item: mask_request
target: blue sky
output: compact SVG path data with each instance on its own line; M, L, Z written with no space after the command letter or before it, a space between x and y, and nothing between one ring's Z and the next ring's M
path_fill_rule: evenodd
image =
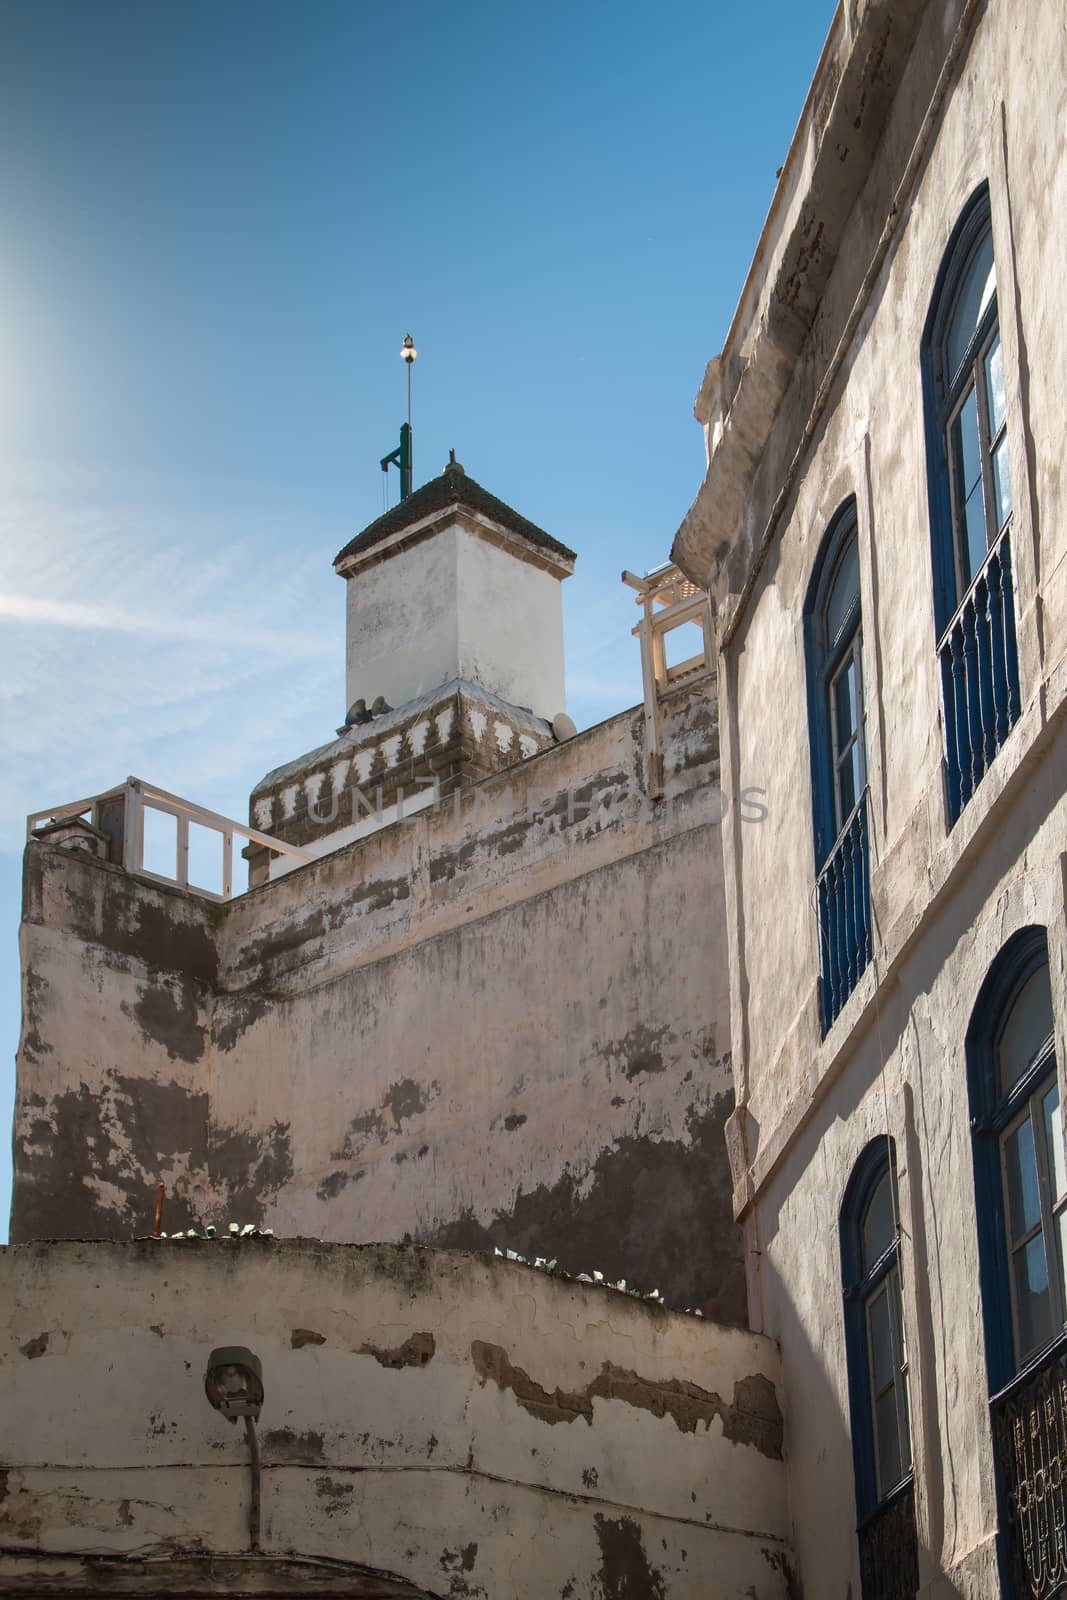
M416 337L415 482L440 472L451 447L476 479L580 553L565 592L569 709L581 727L640 699L633 599L618 573L660 563L703 474L703 441L690 409L707 359L720 349L834 9L828 0L750 6L664 1L372 5L353 0L4 0L0 23L0 1125L9 1126L19 1019L17 935L24 814L138 775L237 817L261 773L328 738L344 713L343 597L332 555L384 507L379 457L393 448L405 405L401 337ZM6 1227L10 1175L6 1135L0 1142L0 1238Z

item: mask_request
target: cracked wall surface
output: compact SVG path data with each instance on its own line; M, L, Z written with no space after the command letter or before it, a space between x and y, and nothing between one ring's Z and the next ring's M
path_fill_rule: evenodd
M0 1477L0 1585L5 1593L148 1592L165 1566L199 1593L215 1563L223 1583L244 1551L243 1584L260 1571L305 1592L452 1597L705 1600L713 1574L717 1600L789 1600L778 1352L770 1340L491 1257L400 1247L247 1240L38 1243L0 1251L0 1413L5 1417L4 1470ZM207 1355L218 1344L248 1346L262 1361L262 1553L248 1558L249 1471L244 1436L209 1407L202 1385ZM575 1427L530 1402L529 1386L577 1404Z
M557 1259L567 1271L601 1271L728 1321L745 1320L740 1234L732 1218L723 1126L731 1107L714 679L673 690L664 706L667 798L652 805L643 788L643 712L628 712L398 824L220 907L128 876L110 864L38 843L27 848L22 938L25 1020L19 1063L13 1239L81 1235L124 1238L151 1230L158 1181L166 1186L164 1229L233 1219L334 1240L406 1239L462 1248L500 1247Z

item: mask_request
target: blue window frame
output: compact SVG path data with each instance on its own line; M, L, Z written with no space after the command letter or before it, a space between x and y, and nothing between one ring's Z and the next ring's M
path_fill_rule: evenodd
M887 1136L871 1142L857 1163L846 1190L840 1218L840 1234L850 1412L863 1600L905 1600L917 1591L918 1577L908 1393L908 1362L903 1323L900 1275L900 1235L894 1144Z
M1067 1432L1067 1305L1067 1173L1056 1057L1046 930L1032 927L1017 933L1000 954L981 991L967 1035L982 1303L1001 1526L1000 1558L1004 1593L1040 1599L1067 1591L1067 1481L1058 1466Z
M941 267L924 336L923 358L935 619L945 718L945 782L950 824L960 815L1020 713L1011 541L1012 496L1007 433L1008 419L988 190L984 186L972 198L958 224Z
M1043 929L1031 927L1009 942L986 980L967 1035L982 1274L982 1293L990 1383L998 1390L1063 1333L1067 1320L1064 1267L1067 1256L1067 1174L1057 1073L1046 935Z
M820 992L823 1032L828 1030L865 969L871 954L867 796L866 696L863 659L858 536L855 501L850 499L836 514L825 534L809 587L805 615L816 881L820 938Z

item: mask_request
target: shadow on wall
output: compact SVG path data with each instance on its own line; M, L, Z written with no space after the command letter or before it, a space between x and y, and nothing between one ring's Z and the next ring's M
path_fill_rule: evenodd
M562 1271L572 1276L598 1269L612 1282L623 1278L644 1294L658 1288L665 1303L678 1310L699 1307L705 1316L727 1324L747 1326L741 1233L733 1220L724 1126L733 1106L733 1093L719 1095L707 1109L689 1108L686 1141L625 1136L601 1151L587 1175L567 1171L554 1183L519 1192L510 1210L484 1224L470 1212L434 1228L415 1242L442 1248L470 1250L512 1249L531 1259L540 1254L557 1260Z

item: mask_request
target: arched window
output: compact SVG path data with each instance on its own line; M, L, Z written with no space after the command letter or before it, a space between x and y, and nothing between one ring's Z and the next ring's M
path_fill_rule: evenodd
M1027 929L1008 944L985 982L968 1035L982 1261L983 1294L991 1384L999 1389L1063 1331L1067 1317L1064 1283L1064 1259L1067 1242L1067 1177L1057 1075L1046 937L1042 929Z
M869 878L866 798L867 784L866 713L856 502L849 500L835 516L826 532L809 588L805 617L816 870L821 952L821 995L824 1032L830 1027L870 959Z
M841 1245L851 1422L863 1600L903 1599L915 1595L918 1579L907 1380L908 1364L902 1313L898 1211L894 1147L891 1140L884 1136L871 1143L854 1168L841 1211Z
M969 204L956 229L940 272L924 338L924 370L936 623L945 705L947 798L952 822L971 795L1020 712L1010 539L1012 497L1007 434L1007 406L988 192L984 187Z
M1012 1571L1010 1590L1038 1597L1060 1592L1067 1583L1067 1481L1046 1471L1067 1436L1067 1298L1065 1291L1065 1247L1067 1243L1067 1181L1046 934L1042 928L1027 928L1013 937L992 968L976 1005L967 1040L974 1149L983 1316L1003 1531L1007 1535L1001 1558Z

